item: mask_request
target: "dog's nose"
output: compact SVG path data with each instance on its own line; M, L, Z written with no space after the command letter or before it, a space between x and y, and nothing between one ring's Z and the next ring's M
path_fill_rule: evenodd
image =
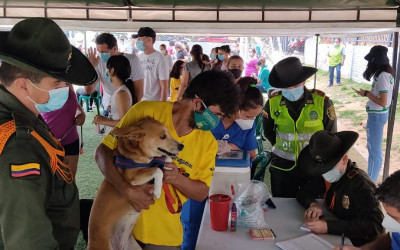
M178 150L181 151L184 147L184 145L182 144L178 144Z

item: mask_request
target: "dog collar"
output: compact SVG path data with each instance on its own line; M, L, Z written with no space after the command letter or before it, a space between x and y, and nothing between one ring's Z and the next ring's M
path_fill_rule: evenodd
M165 163L165 161L163 157L154 157L151 162L147 163L138 163L130 159L125 158L117 156L116 155L115 166L117 167L125 169L135 168L144 167L156 167L163 168Z

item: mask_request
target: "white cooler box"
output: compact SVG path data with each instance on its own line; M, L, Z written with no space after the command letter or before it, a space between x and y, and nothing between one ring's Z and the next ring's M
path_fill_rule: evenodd
M241 194L250 182L250 166L251 162L250 157L247 151L232 151L216 158L216 166L209 193L209 195L218 194L224 194L231 195L231 185L233 185L236 193L236 197Z

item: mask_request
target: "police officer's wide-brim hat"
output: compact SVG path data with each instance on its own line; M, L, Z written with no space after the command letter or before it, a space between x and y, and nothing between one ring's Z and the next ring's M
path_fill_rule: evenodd
M336 133L332 133L325 130L320 130L312 135L308 145L302 150L298 158L298 167L306 174L312 176L319 176L331 170L349 150L359 137L359 133L352 131L344 131Z
M387 47L379 45L372 47L370 51L364 58L366 60L370 62L372 62L379 65L384 65L389 64L389 59L387 55L388 49Z
M68 83L80 85L88 85L97 81L98 77L95 70L89 61L79 50L72 46L64 33L58 25L50 19L44 18L30 18L19 22L8 32L0 32L0 59L19 68L35 73L52 77Z
M317 68L303 66L300 61L297 57L289 57L280 61L273 67L269 76L269 82L272 87L279 88L286 88L294 86L306 80L317 72Z

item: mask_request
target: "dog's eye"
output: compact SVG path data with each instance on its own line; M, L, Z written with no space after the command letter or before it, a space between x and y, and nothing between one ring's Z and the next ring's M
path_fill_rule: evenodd
M159 138L163 140L166 139L167 135L166 137L166 134L164 134L159 137Z

